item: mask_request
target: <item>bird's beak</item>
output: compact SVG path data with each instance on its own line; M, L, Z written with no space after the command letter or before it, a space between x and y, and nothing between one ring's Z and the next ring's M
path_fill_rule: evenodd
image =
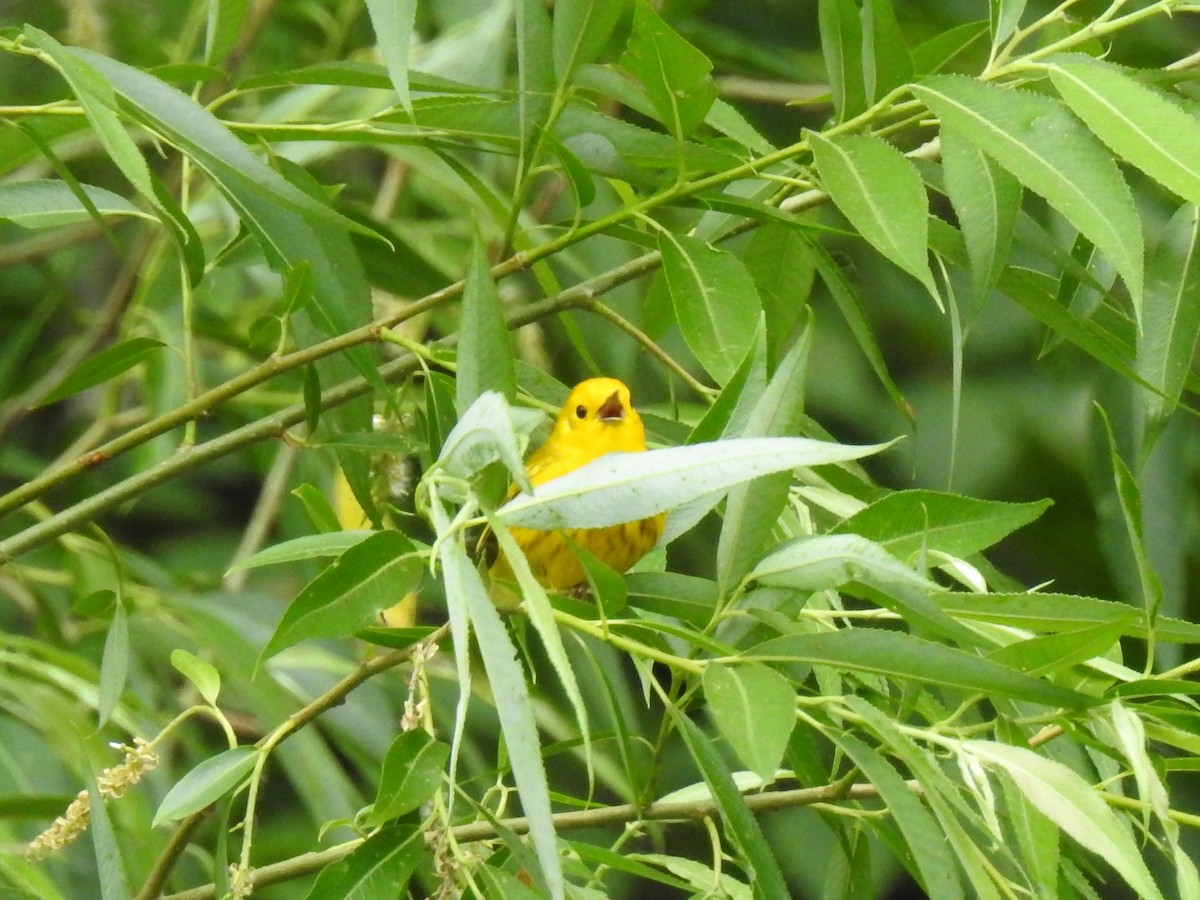
M598 418L603 422L614 423L623 421L625 416L625 410L619 398L617 391L614 391L605 401L598 410Z

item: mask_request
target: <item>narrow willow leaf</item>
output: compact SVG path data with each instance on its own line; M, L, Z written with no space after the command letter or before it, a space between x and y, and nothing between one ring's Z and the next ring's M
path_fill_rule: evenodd
M53 403L109 381L140 363L165 346L162 342L139 336L110 347L81 362L70 371L52 392L42 399L40 406Z
M853 0L818 0L818 20L821 44L835 111L840 123L865 110L866 98L863 78L862 33L859 11Z
M1003 770L1038 809L1083 846L1111 865L1141 897L1161 900L1162 896L1127 826L1099 795L1097 789L1068 767L1024 748L989 741L969 740L962 743L962 749L988 765Z
M130 900L134 897L130 885L126 866L117 838L117 834L103 797L93 779L89 779L87 791L90 802L90 826L100 888L101 900Z
M946 186L963 234L971 266L974 305L978 307L994 289L1008 260L1022 196L1020 182L977 147L953 130L947 129L941 135L942 160Z
M556 75L559 81L567 83L578 66L591 62L599 56L612 34L618 22L627 11L630 5L629 0L563 0L554 4L553 37L553 56Z
M756 230L741 257L754 280L761 300L765 317L770 360L774 362L780 359L803 316L815 277L816 264L808 243L795 228L776 223L769 223Z
M892 262L917 279L935 299L939 297L928 262L928 198L917 169L900 151L882 139L866 135L843 135L829 139L810 131L808 137L821 178L835 204L867 241Z
M316 430L320 422L322 393L319 374L315 365L310 364L304 368L303 376L302 393L305 410L305 421L307 432L311 436Z
M898 412L911 423L915 424L914 413L889 372L881 350L866 316L861 300L849 278L821 243L813 237L804 235L810 250L813 254L817 270L837 305L859 348L881 385L887 392Z
M754 342L731 379L722 389L720 394L685 440L688 445L713 441L723 436L736 436L741 434L754 407L766 386L767 378L767 359L768 347L764 323L760 321Z
M994 885L995 853L1003 848L990 847L986 854L978 839L978 832L987 826L962 797L961 785L951 781L932 750L918 745L901 731L890 717L861 698L851 695L845 699L848 706L863 719L868 729L878 735L882 747L902 761L922 787L926 801L935 814L949 844L968 878L975 897L1000 900L1001 896ZM964 823L975 824L975 834L969 833Z
M565 887L551 811L548 786L531 699L522 669L504 623L488 595L478 573L458 541L446 540L441 545L441 560L448 593L453 589L465 598L495 702L521 804L529 820L529 831L548 893L553 900L563 900ZM466 650L456 646L456 655Z
M725 665L710 663L704 668L703 687L709 711L722 734L744 764L766 783L772 782L785 752L795 721L795 692L786 678L771 668L761 665Z
M1110 461L1114 476L1115 489L1135 563L1140 584L1143 605L1153 625L1163 598L1162 586L1147 553L1141 491L1137 480L1120 454L1116 439L1107 415L1102 408L1097 407L1104 425L1108 443ZM1154 653L1152 632L1149 652L1152 658Z
M919 78L940 72L956 63L963 57L982 44L989 31L988 21L967 22L939 32L911 49L915 77Z
M156 811L152 826L184 818L207 807L244 780L255 766L261 751L256 747L244 745L227 750L201 762L186 774L169 790Z
M632 29L620 62L621 67L639 81L646 91L662 124L679 140L688 136L703 122L716 96L716 88L711 75L712 64L709 59L671 28L646 0L635 0Z
M199 691L204 700L210 704L215 704L220 691L221 681L219 671L210 663L181 648L177 648L171 651L171 665L192 682Z
M1113 648L1129 627L1128 623L1137 617L1132 609L1126 618L1034 637L1013 643L987 654L989 659L1036 676L1047 674L1102 656Z
M413 111L408 79L409 54L414 28L417 0L367 0L366 5L376 37L379 52L385 63L391 83L399 98L401 106L412 116Z
M462 313L460 325L460 342L457 356L456 407L461 415L485 391L496 391L510 402L515 399L516 383L513 353L499 295L492 277L481 238L475 238L462 300Z
M791 474L786 471L733 486L728 495L716 556L719 591L724 596L746 575L762 552L787 503L792 479ZM746 438L791 436L800 428L804 403L806 370L811 340L811 329L797 342L782 362L751 412L740 436Z
M420 729L400 734L393 742L383 760L379 785L373 807L367 819L369 824L378 825L418 808L435 793L441 784L443 772L450 755L450 747Z
M891 493L837 525L832 532L857 534L882 545L902 561L924 549L937 550L953 556L965 557L986 549L1018 529L1038 519L1053 502L1049 500L1026 503L991 501L935 491L918 489Z
M944 593L933 597L934 602L957 618L969 621L984 621L1039 632L1070 630L1081 625L1123 621L1127 623L1124 634L1145 640L1147 636L1147 620L1144 613L1126 603L1058 593L970 594ZM1200 624L1159 616L1154 623L1155 640L1187 643L1200 643ZM1131 608L1137 616L1129 620Z
M1002 165L1026 187L1048 200L1053 207L1108 256L1122 277L1131 296L1136 317L1140 320L1143 279L1143 243L1140 221L1128 187L1107 150L1056 100L1024 90L1003 88L961 76L941 75L929 78L913 87L914 94L938 116L944 128L955 130Z
M375 533L346 551L303 589L284 613L274 633L262 651L261 659L267 659L285 648L307 639L349 636L373 622L378 612L395 604L417 585L421 574L422 562L410 540L399 532L389 530Z
M748 808L726 765L717 753L712 743L699 727L672 703L667 708L690 754L703 776L717 805L728 836L740 851L740 862L745 868L756 898L768 899L790 896L777 862L755 818Z
M907 845L905 857L912 862L910 867L928 896L937 900L954 900L964 896L957 868L938 823L889 761L851 734L829 730L828 735L847 755L860 770L865 778L878 790L891 818L895 821Z
M492 463L500 461L507 467L517 483L525 487L529 486L520 449L507 404L503 396L494 390L486 390L471 403L445 440L437 463L449 473L467 479Z
M820 635L790 635L773 639L752 648L744 654L749 658L823 665L878 674L888 678L907 679L923 684L932 684L969 693L982 693L1016 698L1053 707L1083 708L1094 702L1092 698L1038 679L965 651L900 632L861 628L853 628Z
M993 49L998 49L1016 30L1028 0L989 0L989 8Z
M592 746L590 720L586 703L565 645L548 596L541 584L536 580L522 551L506 527L500 523L488 522L493 528L501 551L509 563L517 579L524 602L524 609L538 634L565 694L571 704L582 738L590 786L594 779ZM623 579L613 573L621 583L619 589L606 587L602 590L597 584L595 572L591 569L582 549L576 546L572 548L580 553L591 588L603 603L612 590L620 590L621 607L624 605L625 589ZM493 585L493 591L500 590L501 586Z
M670 292L677 322L691 351L718 383L723 385L732 377L754 340L762 305L753 279L741 260L731 254L689 237L663 232L659 238L659 248L663 258L663 269Z
M930 598L942 589L898 561L883 548L856 534L803 537L780 545L760 560L747 577L768 586L777 586L810 591L838 589L850 584L859 585L868 596L890 609L899 612L907 621L969 645L978 642L972 632L949 616Z
M403 895L407 884L417 866L426 856L424 837L426 832L409 824L398 824L384 827L372 835L346 857L322 869L306 898L313 900L389 900Z
M130 658L130 640L127 614L122 600L118 596L113 615L105 640L99 676L97 705L99 724L102 728L109 720L119 702L127 680Z
M247 11L248 0L217 0L208 4L208 12L206 24L204 62L213 66L219 66L236 45L243 32L243 25Z
M89 220L92 215L67 184L61 181L38 179L0 184L0 220L7 220L26 229L51 228ZM154 218L124 198L103 188L80 183L79 188L88 196L97 212L103 216L117 215L138 217L153 220Z
M304 506L305 511L313 525L320 531L326 533L337 533L341 531L341 524L333 507L325 493L307 482L292 490L292 494L298 498Z
M541 529L605 527L652 516L692 499L710 495L743 481L793 468L847 461L876 453L890 445L849 446L800 438L757 438L728 440L635 453L609 453L570 473L541 484L532 492L517 495L496 513L503 522Z
M339 555L368 538L374 532L364 529L355 530L338 531L309 535L283 542L264 549L230 567L227 573L266 566Z
M897 20L892 0L865 0L861 13L863 37L864 84L867 102L877 102L892 90L913 80L913 63Z
M1159 243L1147 264L1147 278L1142 331L1138 337L1136 370L1153 389L1143 392L1147 429L1152 440L1178 403L1191 368L1197 341L1200 336L1200 207L1190 204L1180 208L1167 224Z
M1200 123L1176 102L1137 81L1119 67L1081 56L1072 56L1057 60L1048 67L1053 84L1064 101L1113 152L1192 204L1200 204L1200 161L1196 160L1195 148L1200 142Z

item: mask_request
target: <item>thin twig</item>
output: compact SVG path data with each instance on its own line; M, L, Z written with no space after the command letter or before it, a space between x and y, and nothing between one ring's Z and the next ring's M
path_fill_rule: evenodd
M305 727L326 711L343 703L348 694L367 680L404 662L418 646L440 642L450 631L447 623L416 644L367 659L318 697L290 716L270 733L258 741L256 745L276 747L293 734ZM181 834L190 834L208 814L205 809L186 818L179 824L148 878L136 896L136 900L152 900L160 895L165 882L187 843L186 837L180 838ZM209 896L213 896L213 885L208 885Z
M710 799L684 803L658 803L639 809L636 803L556 814L552 817L556 831L624 824L639 821L701 821L718 813L716 801ZM765 812L802 807L842 800L849 801L875 798L879 794L874 785L865 783L848 786L836 783L826 786L744 795L745 804L754 812ZM256 887L279 883L313 873L345 857L363 844L363 839L355 839L322 851L306 853L284 861L255 869L248 881ZM457 826L450 831L457 842L466 843L492 839L498 836L498 827L489 822L483 821ZM165 896L162 900L208 900L216 895L214 885L207 885ZM499 827L521 834L528 832L529 820L523 816L499 821ZM905 783L915 792L921 792L920 784L911 780Z

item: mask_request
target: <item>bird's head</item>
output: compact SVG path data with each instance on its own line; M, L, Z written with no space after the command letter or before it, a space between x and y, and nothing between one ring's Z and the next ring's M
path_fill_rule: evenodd
M645 434L641 418L631 404L629 388L619 380L601 377L582 381L573 388L559 413L554 426L555 435L564 440L592 445L596 456L613 451L639 451L645 449Z

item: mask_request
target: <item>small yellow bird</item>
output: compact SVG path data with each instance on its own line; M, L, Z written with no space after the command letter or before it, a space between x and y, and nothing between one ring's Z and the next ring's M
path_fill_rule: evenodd
M642 420L631 404L629 388L618 379L592 378L576 384L559 412L548 440L526 460L525 470L535 488L611 452L639 452L647 450ZM585 573L567 538L619 573L626 571L654 547L662 533L666 517L661 515L604 528L547 531L518 527L509 530L528 560L533 576L548 590L569 591L587 583ZM501 554L489 569L493 580L513 582L515 577L507 559ZM515 484L508 493L510 498L519 491Z

